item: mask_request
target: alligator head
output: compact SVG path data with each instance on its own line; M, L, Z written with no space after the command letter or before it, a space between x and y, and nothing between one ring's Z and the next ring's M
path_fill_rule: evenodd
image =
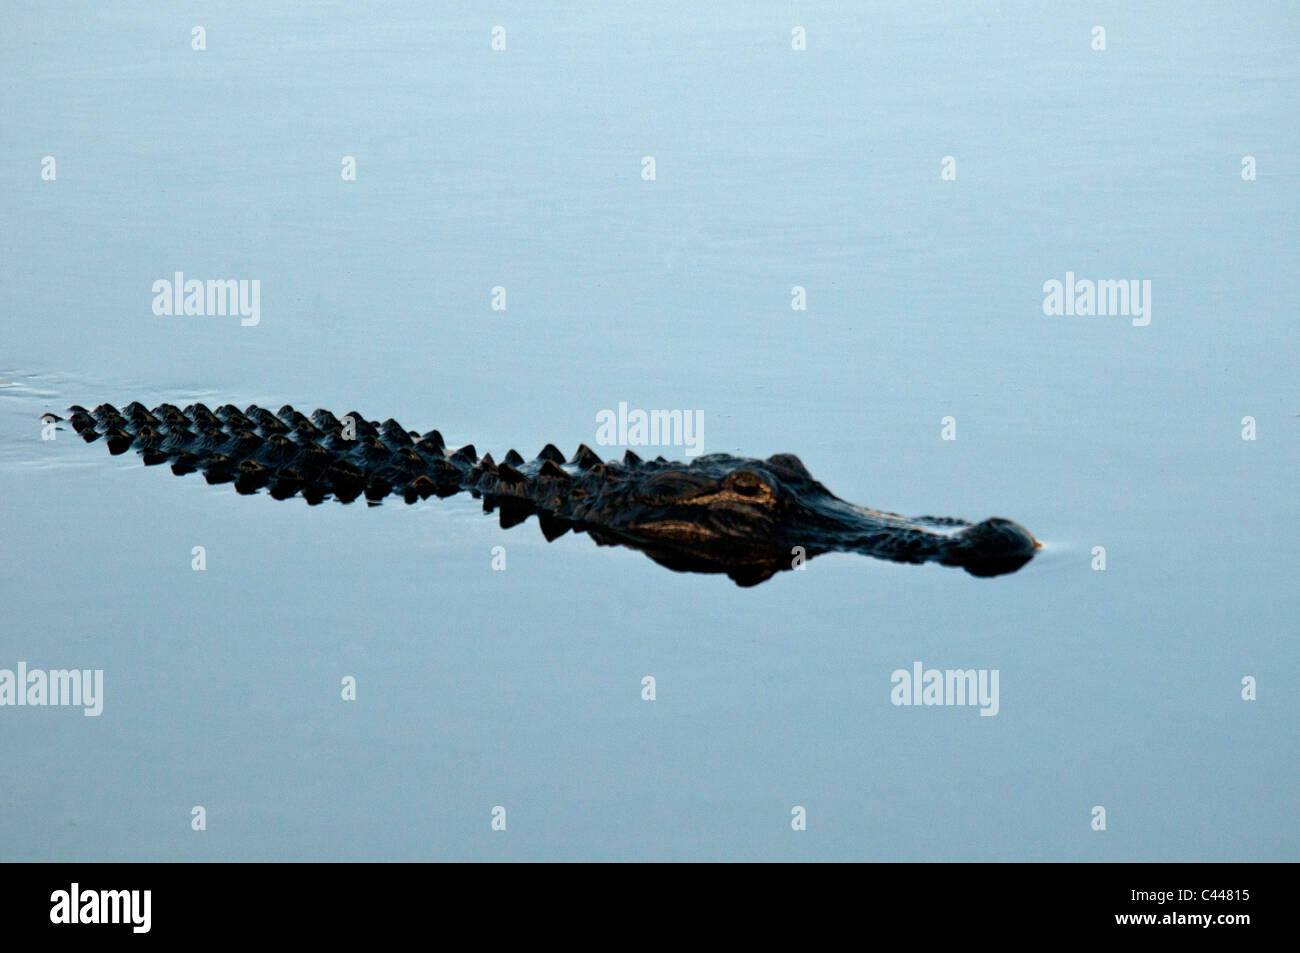
M584 469L577 456L564 470L565 484L552 493L545 509L553 525L582 527L598 541L639 548L659 563L681 571L724 572L740 585L753 585L818 554L836 550L857 552L902 562L919 563L929 561L962 568L979 577L1014 572L1030 560L1039 544L1024 528L1009 520L994 518L975 525L956 519L910 518L856 506L832 494L793 454L778 454L765 459L740 458L726 454L706 455L686 464L639 460L629 453L622 468L600 463Z

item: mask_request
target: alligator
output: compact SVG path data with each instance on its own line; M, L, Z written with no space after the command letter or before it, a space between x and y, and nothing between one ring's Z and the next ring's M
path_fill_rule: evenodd
M168 463L177 476L198 471L212 484L231 483L241 495L265 489L275 500L300 496L312 505L331 497L345 504L362 497L373 506L392 494L410 502L468 492L507 529L535 514L548 542L571 530L589 535L597 544L635 548L671 570L725 574L742 587L756 585L815 556L832 551L854 552L903 563L937 562L983 578L1014 572L1027 563L1041 544L1018 523L995 517L976 523L948 517L907 517L850 504L816 481L797 457L785 452L760 460L719 453L699 456L687 464L643 459L628 449L621 461L604 460L584 443L568 458L550 443L530 462L511 449L499 462L469 445L449 449L438 431L412 432L390 418L380 423L353 412L341 418L319 408L309 417L287 405L275 413L255 405L242 410L228 403L213 411L199 402L182 408L164 403L152 409L134 401L120 410L105 402L91 411L77 404L69 408L67 422L87 443L103 439L112 455L134 448L147 466Z

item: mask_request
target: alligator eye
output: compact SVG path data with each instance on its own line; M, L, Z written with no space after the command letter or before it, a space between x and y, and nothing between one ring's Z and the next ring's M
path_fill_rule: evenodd
M723 484L724 488L739 495L755 497L766 495L770 495L770 489L756 474L746 471L737 471L727 476Z

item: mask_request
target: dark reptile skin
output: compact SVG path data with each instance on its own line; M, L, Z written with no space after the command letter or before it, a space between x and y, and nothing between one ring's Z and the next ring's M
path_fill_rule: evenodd
M714 453L686 463L641 459L629 450L621 461L604 461L584 444L569 458L549 444L530 462L511 449L499 462L469 446L449 450L438 431L410 432L391 418L380 423L353 412L342 419L318 408L309 418L286 404L276 414L259 407L158 405L151 410L135 401L120 410L105 403L90 411L74 404L66 421L88 442L103 439L113 455L135 448L148 466L169 462L174 473L202 472L209 483L231 483L245 495L265 488L276 500L300 496L313 505L331 497L345 503L364 497L372 505L393 494L409 502L467 492L483 500L485 511L499 511L502 527L513 526L535 513L548 541L570 530L587 533L599 544L636 548L667 567L681 571L725 573L740 585L753 585L821 553L843 550L905 563L933 562L962 568L979 577L1013 573L1033 557L1038 542L1018 524L997 517L975 524L955 518L901 516L854 506L831 494L792 454L778 454L763 460Z

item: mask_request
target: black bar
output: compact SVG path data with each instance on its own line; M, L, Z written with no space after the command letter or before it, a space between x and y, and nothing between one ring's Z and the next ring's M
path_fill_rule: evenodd
M0 894L0 917L6 937L97 942L114 935L132 941L229 938L337 942L350 936L373 939L390 931L437 924L469 928L485 939L506 927L535 924L539 941L557 920L580 934L611 918L632 933L646 929L666 940L693 918L741 933L769 930L775 917L798 929L842 923L860 938L900 929L928 947L935 939L1062 936L1168 938L1176 944L1200 936L1227 943L1284 928L1290 916L1281 912L1295 871L1281 864L1015 864L729 865L724 871L697 865L624 865L594 871L590 865L503 865L349 864L12 864L5 867L11 887ZM68 919L75 882L82 915L108 917L118 905L120 923L54 923L52 919ZM144 891L149 891L147 932L144 927ZM100 900L107 891L140 891L129 898L118 892Z

